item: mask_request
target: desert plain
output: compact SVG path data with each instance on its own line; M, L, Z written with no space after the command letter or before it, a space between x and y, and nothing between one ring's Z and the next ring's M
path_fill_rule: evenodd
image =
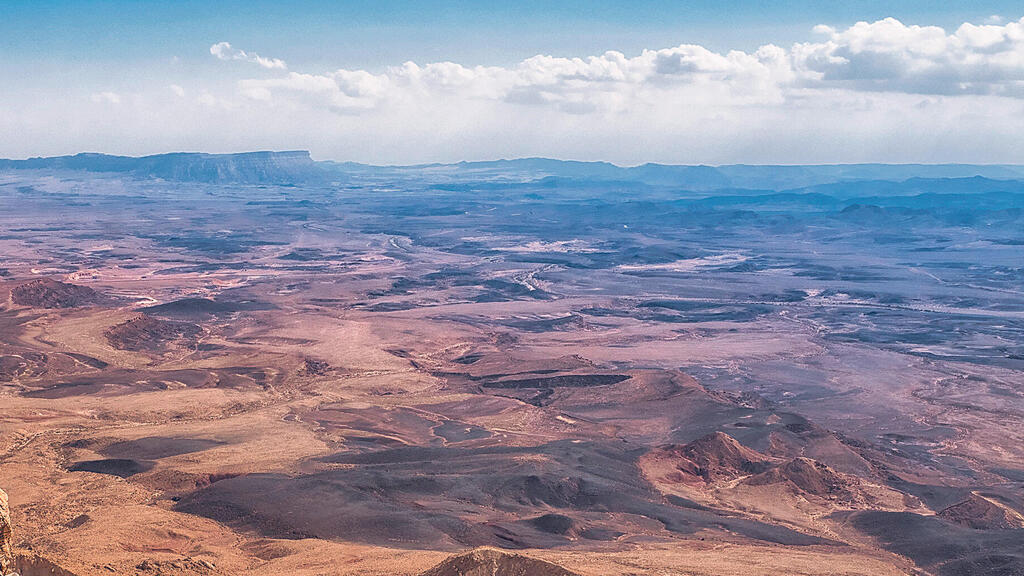
M1024 198L1020 184L965 178L792 184L799 191L679 191L675 185L589 180L512 164L376 170L332 167L331 177L296 183L230 176L207 179L28 166L0 171L0 485L10 498L12 564L23 575L469 575L469 564L525 562L524 574L635 575L1012 575L1024 573Z

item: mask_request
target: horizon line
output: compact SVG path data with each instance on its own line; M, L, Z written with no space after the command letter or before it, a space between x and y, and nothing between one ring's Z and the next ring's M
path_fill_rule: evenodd
M1005 167L1024 168L1024 163L933 162L852 162L788 163L745 163L741 162L717 164L700 163L698 164L647 162L636 164L619 164L605 160L584 160L539 156L506 157L487 159L410 163L411 164L377 164L352 160L326 159L315 159L309 149L292 149L276 150L262 149L230 152L172 151L138 155L130 155L88 151L47 156L31 156L20 158L0 158L0 162L22 162L91 156L132 159L144 159L178 155L223 157L260 154L305 154L314 163L325 163L353 164L376 168L416 168L436 166L455 166L463 164L476 164L538 160L580 164L601 164L626 169L648 166L721 168L726 167L825 167L848 166L952 166Z

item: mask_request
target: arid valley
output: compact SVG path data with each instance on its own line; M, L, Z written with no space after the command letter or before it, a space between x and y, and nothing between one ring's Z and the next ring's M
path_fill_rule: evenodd
M23 575L455 575L487 562L521 564L514 575L1021 575L1024 565L1024 168L987 166L727 167L617 166L535 160L389 168L313 162L304 153L229 155L173 155L138 159L94 155L0 163L0 486L9 497L12 569Z

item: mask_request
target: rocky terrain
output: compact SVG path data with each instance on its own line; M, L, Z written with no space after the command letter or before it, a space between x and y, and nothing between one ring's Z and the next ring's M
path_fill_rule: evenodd
M305 155L70 157L0 165L0 484L10 497L7 567L25 576L550 574L607 575L1012 575L1024 572L1024 300L1021 262L1023 189L1013 167L619 167L535 160L424 167L374 167L314 163Z
M702 484L748 476L765 471L770 467L770 459L754 450L746 447L724 432L716 431L682 446L669 445L661 447L647 455L646 462L641 465L651 469L669 467L668 471L661 473L660 481Z
M554 564L494 549L481 548L467 553L454 556L442 562L433 568L424 572L420 576L576 576L575 574Z
M9 507L9 502L7 494L2 490L0 490L0 574L5 576L13 571L13 565L14 561L13 548L14 536Z
M972 493L968 499L938 512L939 517L962 526L978 530L1012 530L1024 528L1024 517L1011 506L999 501L999 497L985 496Z
M10 291L10 300L17 305L49 309L72 308L96 303L100 298L95 291L90 288L58 281L48 278L44 278L23 283L14 287Z
M156 319L144 314L112 327L105 332L105 336L113 348L121 350L159 352L165 351L168 346L175 345L193 348L197 345L197 337L203 332L198 325L185 322L178 322Z

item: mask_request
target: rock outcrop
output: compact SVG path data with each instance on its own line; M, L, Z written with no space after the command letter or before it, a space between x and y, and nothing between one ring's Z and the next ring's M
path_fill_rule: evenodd
M571 536L576 536L581 532L581 528L575 520L562 514L548 513L532 519L528 522L533 526L540 531L552 534Z
M756 451L744 446L727 434L720 432L714 432L683 446L674 445L664 446L648 454L646 459L671 464L674 470L660 479L667 482L704 483L733 479L741 476L760 473L770 467L770 459Z
M823 497L832 497L846 495L849 487L846 480L829 467L812 459L801 457L790 460L782 465L747 479L745 483L753 486L781 483L788 483L798 491L802 493Z
M938 516L946 520L969 528L981 530L1014 529L1024 528L1024 518L1020 513L990 499L978 494L973 494L964 501L949 507L939 512Z
M197 337L202 333L202 329L196 324L158 319L143 314L108 329L104 334L110 344L115 348L123 350L160 353L166 351L169 346L176 344L186 348L195 348L197 341Z
M16 576L19 574L22 576L81 576L64 568L48 558L35 554L20 554L15 560L15 572L12 576Z
M55 309L72 308L97 303L103 299L100 294L88 287L63 282L47 278L39 278L14 287L11 291L11 297L13 302L18 305L49 309Z
M3 490L0 490L0 575L6 575L12 573L14 568L13 545L13 532L9 508L9 503L7 495Z
M450 557L431 569L421 574L421 576L579 576L555 564L524 556L488 548L483 548Z

